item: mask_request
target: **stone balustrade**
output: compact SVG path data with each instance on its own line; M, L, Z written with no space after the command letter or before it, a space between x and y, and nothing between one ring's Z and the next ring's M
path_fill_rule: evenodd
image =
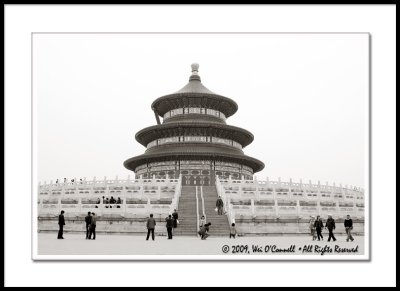
M249 180L245 180L221 179L217 176L216 181L217 191L224 201L225 209L230 223L235 222L236 219L251 219L259 217L264 217L272 219L307 219L312 215L316 216L319 215L324 219L329 214L337 218L344 218L349 214L354 219L364 220L364 189L351 186L321 185L320 181L316 184L309 183L305 184L300 181L300 183L288 182L266 180L267 181Z
M113 215L127 217L134 215L148 215L149 213L167 215L173 212L173 210L178 208L178 203L181 192L181 177L178 179L138 179L130 180L128 176L128 180L108 180L106 179L99 181L95 178L91 181L77 181L65 183L39 183L38 190L38 212L39 216L49 216L59 214L61 210L64 210L66 216L73 216L86 215L87 212L94 212L98 215ZM113 204L107 204L102 201L112 197L117 200L119 197L122 202Z

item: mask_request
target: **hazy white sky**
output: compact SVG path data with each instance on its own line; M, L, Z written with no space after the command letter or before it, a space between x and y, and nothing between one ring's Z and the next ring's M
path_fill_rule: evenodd
M37 129L34 133L37 143L37 170L39 182L67 178L120 177L135 176L122 165L126 159L144 153L145 148L134 140L135 133L145 127L157 124L150 105L158 97L175 92L187 84L191 71L190 66L194 61L200 64L199 73L205 86L213 92L234 99L239 105L238 113L227 119L227 124L245 128L255 135L254 142L243 150L246 154L265 162L265 169L255 175L260 179L272 179L314 181L348 184L364 187L368 138L369 50L367 34L35 34L33 38L33 98L35 111L33 116L37 121Z

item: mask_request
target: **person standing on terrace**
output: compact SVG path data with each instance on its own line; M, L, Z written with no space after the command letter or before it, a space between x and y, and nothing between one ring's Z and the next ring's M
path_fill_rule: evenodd
M65 225L64 212L65 211L61 210L61 215L60 213L58 222L59 226L59 230L57 239L64 239L63 236L63 226Z
M153 242L155 239L154 230L155 230L156 222L154 218L153 219L153 214L150 214L150 216L147 221L146 226L148 231L146 239L147 240L149 239L150 233L152 234L152 238Z
M91 216L91 212L88 212L88 214L85 218L86 228L86 239L89 239L90 227L92 218Z
M349 240L353 241L354 239L351 234L351 232L353 228L353 222L351 218L350 219L350 215L347 215L346 219L344 220L344 224L347 236L347 237L346 241L348 242Z
M176 228L178 223L178 214L176 209L175 208L173 214L172 212L173 222L173 228Z
M89 239L91 239L93 233L93 240L97 239L96 238L96 223L97 217L96 219L95 214L96 213L92 212L90 228Z
M168 235L168 239L172 239L172 229L174 225L174 220L172 219L172 215L169 215L166 219L166 226Z

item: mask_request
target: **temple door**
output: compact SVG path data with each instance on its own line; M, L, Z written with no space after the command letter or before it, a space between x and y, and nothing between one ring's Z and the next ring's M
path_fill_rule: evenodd
M201 180L200 176L196 176L198 177L195 177L195 185L201 185L200 180L201 182Z

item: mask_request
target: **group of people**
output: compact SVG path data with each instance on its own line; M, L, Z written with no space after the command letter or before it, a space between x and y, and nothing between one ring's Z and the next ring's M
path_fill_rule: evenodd
M311 216L311 218L309 222L309 226L312 238L313 241L317 239L318 241L323 240L322 230L324 227L324 225L320 216L314 217L316 216ZM328 218L325 224L325 229L328 229L329 234L328 238L328 242L332 239L333 241L337 241L333 233L333 229L334 231L336 227L335 221L332 217L332 215L328 215ZM349 215L348 214L346 218L344 221L344 225L346 232L347 237L346 239L347 243L349 240L353 241L354 239L351 233L353 228L353 222Z
M67 177L66 179L65 177L63 183L68 183ZM72 179L70 180L72 184L73 183L75 182L75 179ZM81 177L80 182L81 185L83 183L83 179ZM58 178L56 181L56 184L59 184L60 182Z
M93 236L93 240L97 239L96 238L96 217L94 212L88 212L88 214L85 218L86 228L86 239L92 239L92 234Z
M336 241L333 231L335 230L336 226L335 220L331 217L333 215L329 215L324 227L324 224L320 216L311 216L309 223L309 227L313 242L316 238L318 241L323 240L322 232L323 228L328 229L329 234L328 239L328 243L331 240ZM94 212L89 212L85 218L86 228L86 239L96 239L96 217ZM175 209L173 213L169 215L165 219L167 231L168 239L173 239L173 229L177 227L179 223L177 210ZM211 222L206 223L205 216L201 216L199 223L199 229L198 233L201 239L205 240L209 237L209 233ZM154 242L155 236L154 232L156 224L153 214L151 214L146 223L147 233L146 240L149 240L150 233ZM355 241L352 235L353 221L348 214L344 221L344 225L347 237L345 241ZM64 239L63 234L63 228L65 224L64 211L62 209L58 219L59 229L57 239ZM236 238L237 231L236 230L235 223L232 223L230 227L230 238Z
M94 241L96 238L96 221L97 219L94 212L88 212L87 216L85 217L86 229L86 239L92 239L92 235ZM61 212L58 218L59 229L57 239L64 239L63 234L63 230L65 223L64 212L65 214L64 210L61 210Z
M108 197L102 196L103 205L104 204L106 204L105 208L112 208L112 206L107 204L123 204L122 203L122 201L120 197L119 196L116 200L112 195L110 199ZM96 203L99 204L100 204L100 199L99 197ZM121 208L119 207L121 206L117 205L117 208Z
M209 227L211 226L211 222L207 223L206 224L206 219L204 215L202 216L201 217L199 223L199 229L198 233L201 239L204 240L209 236L208 231L209 233Z
M179 216L177 210L175 209L173 213L169 215L165 218L168 238L166 239L172 239L173 237L173 229L178 227L179 222L178 218ZM155 230L156 222L153 216L153 214L150 214L150 216L147 220L146 225L147 231L147 235L146 240L149 240L150 234L151 234L153 242L155 240L155 236L154 232Z

